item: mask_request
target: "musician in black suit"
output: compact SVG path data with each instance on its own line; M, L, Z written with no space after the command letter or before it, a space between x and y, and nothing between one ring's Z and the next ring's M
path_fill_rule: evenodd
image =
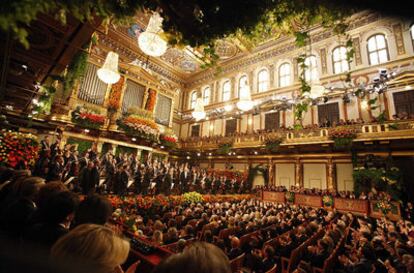
M87 167L83 169L80 173L79 177L79 181L82 188L82 193L87 195L95 193L95 189L98 184L99 186L99 172L97 167L94 161L89 160Z
M50 166L49 164L49 169L46 181L60 181L62 178L64 167L63 163L64 164L62 156L58 155L51 160Z
M145 171L145 172L142 185L142 194L144 195L148 194L148 190L151 182L151 180L153 176L153 171L151 167L147 167Z
M41 146L41 150L44 151L46 150L50 150L50 139L49 135L46 135L42 141L40 142Z
M180 177L180 181L181 191L183 192L187 192L188 190L189 184L191 180L191 175L189 169L185 167L183 171L181 172Z
M141 193L142 189L143 177L143 169L139 164L135 173L134 178L135 191L137 194Z
M165 195L169 195L171 192L171 186L173 182L174 173L174 169L172 168L170 168L168 172L165 176L163 183L163 191L162 191Z
M128 180L128 174L126 170L126 166L124 165L120 165L117 172L116 171L114 185L114 190L113 190L115 194L122 195L126 194L127 190Z

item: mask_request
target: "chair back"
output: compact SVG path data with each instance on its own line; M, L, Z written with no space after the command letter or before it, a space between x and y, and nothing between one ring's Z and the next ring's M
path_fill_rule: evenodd
M241 268L242 268L245 256L245 254L244 253L230 261L230 266L233 273L236 273L240 272Z
M266 273L276 273L277 269L277 264L274 264L274 266L272 268L265 272Z

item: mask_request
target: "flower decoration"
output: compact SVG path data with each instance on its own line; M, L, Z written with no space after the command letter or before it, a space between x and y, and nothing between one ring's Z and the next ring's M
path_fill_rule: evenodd
M285 198L287 202L292 203L294 202L295 196L294 192L291 192L289 191L285 193Z
M385 217L392 209L392 206L389 198L383 197L383 198L377 201L375 205L376 208L382 212Z
M13 168L22 167L26 167L30 166L34 164L38 154L39 148L39 143L37 137L31 134L2 130L0 133L0 164L8 166Z
M184 202L189 203L196 203L203 202L203 197L200 193L196 192L188 192L183 194L183 198Z
M332 207L333 205L333 197L330 195L324 195L322 198L323 205L326 207Z
M78 106L72 113L72 122L73 122L82 127L84 127L94 129L99 129L105 122L106 117L97 111L93 109L89 109L83 106Z
M118 119L117 123L120 129L124 131L129 135L142 138L143 139L154 142L158 142L159 132L158 126L154 121L149 112L141 109L141 111L123 116L121 119Z
M329 130L329 136L334 142L334 146L338 148L350 148L354 139L355 139L357 135L355 130L350 128L344 127L337 127Z
M160 135L160 144L168 148L173 149L176 147L178 141L178 137L175 134L171 129L169 129L164 132L164 133Z
M121 77L119 81L117 83L113 84L109 95L108 102L108 112L113 113L117 111L120 107L121 101L121 96L122 92L125 82L125 77Z

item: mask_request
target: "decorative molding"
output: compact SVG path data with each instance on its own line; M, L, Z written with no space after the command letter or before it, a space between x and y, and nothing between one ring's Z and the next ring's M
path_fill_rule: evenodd
M355 53L355 66L362 65L362 59L360 43L360 38L358 37L356 37L352 39L354 49Z
M249 55L248 56L234 61L230 61L227 65L223 65L222 70L222 74L230 74L231 72L243 70L247 67L258 63L263 62L286 53L294 51L298 47L296 47L293 39L291 39L285 43L286 38L284 37L279 40L275 40L272 44L273 48L271 48L267 51L255 53L253 56ZM348 29L350 31L371 23L378 21L384 17L377 13L361 13L351 19L353 19ZM184 87L189 87L197 85L216 78L215 71L211 70L207 70L199 73L190 78ZM316 33L311 35L311 39L312 43L320 42L335 35L331 30L324 29Z
M404 55L406 52L404 44L403 34L402 30L402 26L399 22L398 24L394 24L392 27L394 35L397 51L398 55Z
M321 66L322 73L323 75L327 74L327 63L326 48L321 48L320 50Z

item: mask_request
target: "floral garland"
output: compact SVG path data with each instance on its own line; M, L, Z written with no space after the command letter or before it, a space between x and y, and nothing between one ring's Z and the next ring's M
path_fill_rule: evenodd
M158 126L155 124L154 120L142 115L136 114L131 114L123 117L117 120L117 123L120 129L124 131L129 135L139 137L149 141L158 142L159 132Z
M334 203L333 197L330 195L324 195L322 198L323 205L326 207L332 207L333 205L333 201Z
M117 111L119 108L120 107L122 90L124 86L125 81L125 77L121 77L119 81L116 83L112 85L111 91L109 95L108 102L108 111L109 113L113 113Z
M106 117L105 116L98 113L94 110L85 108L85 107L78 106L72 113L72 122L73 122L82 127L84 127L94 129L99 129L105 122Z
M37 157L39 149L39 143L37 137L31 134L2 130L0 133L0 165L5 165L14 168L21 164L27 167L33 165Z
M336 127L338 128L333 128L329 130L329 136L334 142L334 147L339 148L350 148L352 145L353 140L357 137L356 131L353 129L345 127Z
M156 90L150 89L148 91L148 97L145 106L145 110L152 112L154 111L156 102L157 92Z

